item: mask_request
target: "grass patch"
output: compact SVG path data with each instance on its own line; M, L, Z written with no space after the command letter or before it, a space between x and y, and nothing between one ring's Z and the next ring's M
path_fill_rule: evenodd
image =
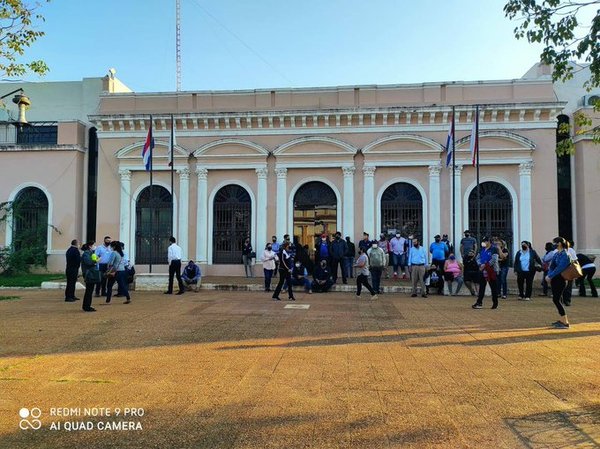
M600 278L595 278L597 279L593 279L593 282L595 286L600 287Z
M40 287L41 283L47 281L65 281L64 275L55 273L46 273L42 274L26 274L12 275L8 276L4 274L0 275L0 286L5 287Z
M18 300L21 298L18 296L0 296L0 301L9 301Z

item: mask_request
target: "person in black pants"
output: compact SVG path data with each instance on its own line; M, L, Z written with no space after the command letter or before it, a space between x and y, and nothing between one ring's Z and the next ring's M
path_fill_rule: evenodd
M491 245L491 241L488 237L484 237L482 243L482 248L479 254L480 275L479 292L476 303L472 305L473 309L483 309L483 299L485 295L486 283L489 283L493 301L492 309L498 309L498 291L497 286L499 269L498 254L497 248Z
M553 301L559 313L560 317L558 321L552 323L552 326L559 329L568 329L570 326L565 309L561 303L563 294L567 285L567 281L562 277L561 273L569 267L570 263L570 259L567 252L568 244L564 238L556 236L553 240L556 252L550 264L548 274L546 278L547 282L551 285Z
M80 299L75 297L75 288L79 272L81 261L81 257L77 240L72 240L70 248L66 252L66 275L65 302L74 302Z
M178 282L179 290L177 295L181 295L184 294L184 287L183 282L181 276L181 260L183 256L182 249L176 244L176 240L172 235L169 239L170 243L171 243L168 249L169 275L169 280L168 289L165 294L173 294L173 287L174 277L176 277Z
M580 253L576 255L584 276L576 281L579 282L579 296L584 297L586 296L586 292L585 281L587 279L589 283L592 297L598 297L598 293L596 287L593 282L593 277L596 271L596 268L592 260L587 256Z
M514 270L517 275L517 282L519 293L519 300L530 301L532 294L533 282L536 272L536 264L540 267L542 267L542 262L539 256L535 250L531 248L531 243L527 241L521 241L521 250L518 251L515 257L514 264Z
M285 282L287 282L288 294L288 299L293 301L295 299L293 295L291 274L292 268L293 260L291 256L288 252L289 246L290 245L289 241L285 241L281 246L281 252L279 268L279 274L280 278L276 288L271 299L279 301L280 300L279 295L282 289Z
M82 274L86 287L82 305L82 309L87 312L94 312L97 310L92 307L92 295L94 288L99 280L101 275L97 267L96 260L97 258L92 249L94 242L88 242L82 246L81 250L83 251L81 264Z

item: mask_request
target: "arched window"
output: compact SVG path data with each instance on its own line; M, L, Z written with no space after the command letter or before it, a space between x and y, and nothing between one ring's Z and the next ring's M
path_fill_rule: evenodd
M419 239L423 239L423 199L418 189L414 186L405 182L400 182L390 185L384 192L381 199L381 232L388 234L399 232L405 236L413 235Z
M337 198L335 193L332 188L323 182L317 181L311 181L301 186L296 192L294 196L294 236L299 236L299 242L303 245L309 245L309 248L313 248L315 244L315 239L319 237L322 233L333 234L337 231Z
M144 188L138 197L136 204L136 230L135 234L136 254L136 263L141 264L167 264L167 252L169 244L168 240L172 233L172 197L168 190L161 186L154 185Z
M481 235L475 237L479 240L485 236L497 236L506 242L508 250L512 250L513 238L512 199L509 190L498 182L493 182L489 181L480 183L479 191L481 196L480 203L480 216L478 216L477 195L477 188L473 188L469 196L469 230L476 235L479 225Z
M242 186L231 184L223 187L216 193L213 206L213 264L234 264L241 263L243 241L251 235L251 199L249 194ZM251 242L255 248L257 242Z
M12 204L13 230L13 246L14 250L18 251L22 249L30 248L36 251L43 251L45 257L47 246L48 224L48 200L44 192L40 189L36 187L26 187L17 194Z

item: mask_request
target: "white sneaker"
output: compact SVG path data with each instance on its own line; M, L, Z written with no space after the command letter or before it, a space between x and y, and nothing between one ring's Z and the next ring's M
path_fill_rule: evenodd
M528 301L532 300L528 297L527 297L522 300L526 301Z
M378 295L376 294L371 296L371 300L376 300L378 299Z

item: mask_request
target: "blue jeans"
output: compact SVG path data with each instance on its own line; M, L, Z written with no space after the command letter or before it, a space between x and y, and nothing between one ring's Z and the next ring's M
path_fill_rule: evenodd
M507 296L507 277L509 269L509 267L502 267L499 274L499 277L498 292L500 296Z
M263 269L264 273L265 292L266 291L270 291L271 281L275 270L271 269Z
M403 254L398 254L392 253L392 259L393 271L394 273L398 273L398 267L400 267L400 269L404 274L406 263L406 256L403 252Z

